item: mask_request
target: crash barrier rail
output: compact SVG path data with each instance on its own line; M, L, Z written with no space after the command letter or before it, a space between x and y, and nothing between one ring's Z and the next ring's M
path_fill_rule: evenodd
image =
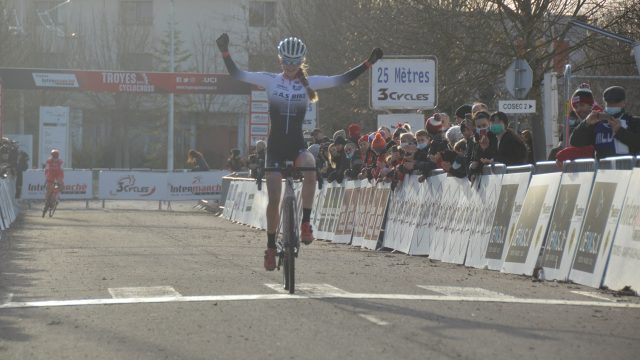
M614 289L630 286L637 291L640 287L640 168L635 167L639 160L630 156L596 161L590 159L564 162L562 172L555 163L548 162L516 167L494 166L472 182L435 172L422 183L417 176L408 176L394 192L384 183L371 184L368 180L326 184L321 191L317 191L312 212L312 220L316 238L371 249L385 248L413 255L427 255L432 259L474 267L530 276L535 272L541 279L571 281L596 288L603 286ZM231 180L222 216L229 220L261 229L266 229L265 213L267 202L266 186L259 192L254 181L236 178ZM301 185L297 184L296 190L299 202Z
M6 230L11 226L16 219L20 209L15 198L16 180L14 176L9 176L5 178L0 178L0 230Z
M141 169L65 169L64 188L60 195L61 200L103 200L103 207L105 200L140 200L165 202L189 200L208 200L221 201L222 178L229 173L224 170L215 170L203 172L195 172L183 171L169 172L161 170ZM21 198L27 200L43 200L46 193L44 170L35 169L24 171Z

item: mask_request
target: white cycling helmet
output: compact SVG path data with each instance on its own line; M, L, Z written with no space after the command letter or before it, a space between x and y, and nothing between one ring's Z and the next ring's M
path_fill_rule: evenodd
M289 37L281 41L278 46L278 52L280 57L285 60L295 60L302 61L306 54L306 47L304 43L299 38L293 37Z

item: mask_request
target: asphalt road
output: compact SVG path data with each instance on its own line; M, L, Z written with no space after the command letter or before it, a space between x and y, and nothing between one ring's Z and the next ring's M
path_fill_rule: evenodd
M550 282L533 282L531 278L431 261L425 257L410 257L402 254L370 251L318 241L302 249L297 265L300 287L295 297L281 292L281 272L265 272L261 266L266 234L190 208L193 203L173 204L173 211L157 211L158 203L108 202L105 210L96 201L87 210L81 202L64 202L53 218L42 218L38 209L26 210L12 229L4 233L0 245L0 359L467 359L637 359L640 352L640 300L635 297L622 297L574 284Z

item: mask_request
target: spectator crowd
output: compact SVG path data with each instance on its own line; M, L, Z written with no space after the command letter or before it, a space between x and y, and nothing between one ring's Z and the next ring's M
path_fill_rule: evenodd
M424 115L424 128L414 129L407 123L399 123L390 127L383 126L374 130L363 130L360 124L353 123L327 137L321 129L315 129L308 134L309 150L315 158L319 176L323 181L340 183L346 180L363 180L390 182L394 188L409 174L416 174L422 182L434 169L441 169L449 175L473 181L482 171L483 167L498 163L510 166L534 163L532 134L528 129L518 133L511 128L508 114L499 111L491 112L485 103L476 102L458 107L453 116L441 112ZM597 103L588 85L582 84L574 93L571 99L571 111L569 116L570 136L570 146L563 146L562 142L552 150L548 159L561 161L582 158L600 158L638 153L640 149L640 119L625 113L624 108L626 98L624 88L617 86L609 87L603 92L604 107ZM252 177L259 178L267 144L259 140L242 166L250 171ZM238 149L233 149L227 164L231 170L238 171L241 162Z

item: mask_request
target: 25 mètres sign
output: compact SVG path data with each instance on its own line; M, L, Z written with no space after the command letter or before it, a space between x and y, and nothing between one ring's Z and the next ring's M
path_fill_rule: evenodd
M434 109L437 103L437 59L433 56L400 57L396 56L387 56L372 65L371 80L371 109Z

